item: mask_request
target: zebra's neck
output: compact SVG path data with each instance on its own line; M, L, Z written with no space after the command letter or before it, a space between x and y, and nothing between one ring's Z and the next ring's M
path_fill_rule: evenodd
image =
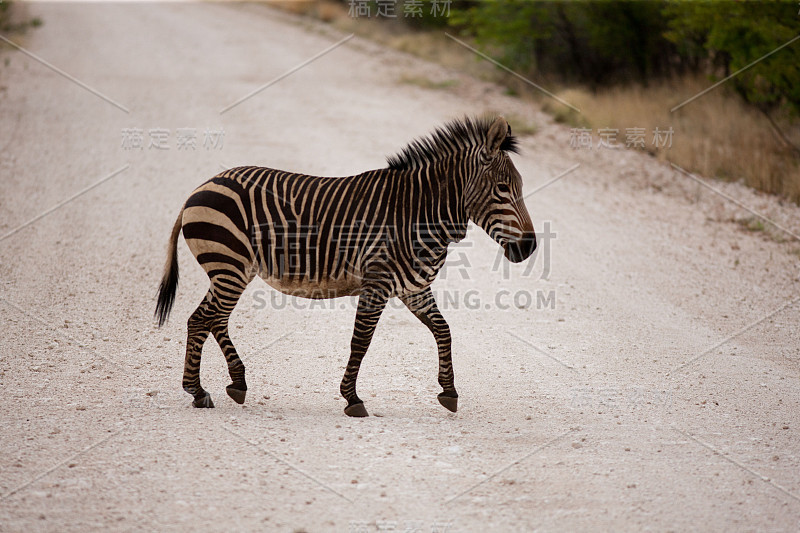
M475 177L470 175L468 171L476 166L465 161L462 153L460 157L452 156L432 163L411 171L412 176L420 185L425 206L420 205L419 217L423 223L427 222L432 226L431 231L445 247L449 244L463 239L466 235L469 220L465 205L465 193L468 183Z

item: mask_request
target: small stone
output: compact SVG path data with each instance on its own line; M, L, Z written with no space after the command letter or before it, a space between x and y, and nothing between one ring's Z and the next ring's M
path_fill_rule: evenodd
M579 442L573 442L572 445L573 448L576 449L582 448L583 444Z

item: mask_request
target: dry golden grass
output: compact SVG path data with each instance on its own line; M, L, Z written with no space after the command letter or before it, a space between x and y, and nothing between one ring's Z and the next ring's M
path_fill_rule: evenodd
M674 112L670 109L708 87L710 82L697 78L685 78L644 87L638 86L620 87L599 91L596 95L581 89L571 89L560 92L559 97L581 109L579 114L560 104L547 101L543 106L558 120L575 126L590 127L596 135L598 129L607 127L619 130L618 140L624 143L626 128L644 128L646 132L646 150L691 172L732 181L741 181L754 188L784 196L800 204L800 168L797 155L781 141L767 119L761 114L721 87L710 92ZM661 131L673 128L672 147L653 147L653 133L656 127Z

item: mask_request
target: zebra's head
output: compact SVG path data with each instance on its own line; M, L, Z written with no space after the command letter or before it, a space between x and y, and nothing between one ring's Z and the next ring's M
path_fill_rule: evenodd
M479 153L477 173L466 189L465 207L470 220L484 229L486 233L503 247L505 257L516 264L530 257L536 249L536 237L533 225L522 196L522 179L510 158L508 152L516 152L516 140L511 136L510 127L504 118L498 117L489 127L484 145Z

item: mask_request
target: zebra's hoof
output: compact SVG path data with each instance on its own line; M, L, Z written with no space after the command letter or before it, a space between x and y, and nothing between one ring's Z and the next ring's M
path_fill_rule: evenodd
M214 405L210 395L206 392L204 396L200 397L196 397L192 403L195 408L214 408Z
M352 405L348 405L344 410L345 414L351 417L365 417L369 416L367 411L363 403L357 403Z
M241 390L237 389L232 385L226 386L226 391L230 398L231 398L238 404L243 404L245 400L247 390Z
M457 412L457 407L458 397L447 395L453 393L447 393L443 392L438 395L437 398L440 404L453 413Z

